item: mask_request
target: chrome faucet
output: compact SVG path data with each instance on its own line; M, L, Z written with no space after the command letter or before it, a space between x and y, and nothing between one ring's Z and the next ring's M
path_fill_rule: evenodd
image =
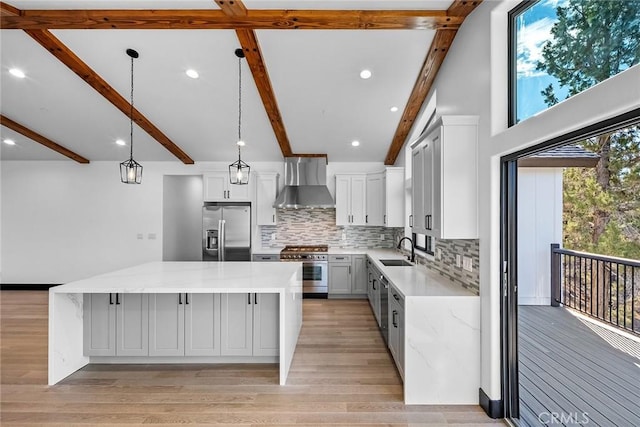
M408 259L410 259L410 262L415 263L415 254L414 243L412 239L408 237L405 236L400 239L397 246L397 249L401 249L402 242L406 239L407 240L411 243L411 254L410 258L407 256Z

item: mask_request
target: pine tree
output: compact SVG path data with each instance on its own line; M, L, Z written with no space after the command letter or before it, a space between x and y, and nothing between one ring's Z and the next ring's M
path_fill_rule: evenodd
M631 258L640 258L640 146L640 127L632 127L581 142L583 147L597 153L600 158L594 170L568 170L565 175L565 241L571 248ZM552 38L543 46L542 59L537 65L537 69L555 77L560 85L568 88L568 96L574 95L640 62L640 0L609 1L595 0L568 0L556 9L558 19L551 29ZM553 84L541 92L547 104L551 106L558 102Z

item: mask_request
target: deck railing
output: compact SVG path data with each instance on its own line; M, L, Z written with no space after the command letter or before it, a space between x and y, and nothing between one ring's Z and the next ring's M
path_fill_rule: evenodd
M625 330L640 334L640 261L606 256L563 249L557 244L551 244L551 305L556 306L561 304Z

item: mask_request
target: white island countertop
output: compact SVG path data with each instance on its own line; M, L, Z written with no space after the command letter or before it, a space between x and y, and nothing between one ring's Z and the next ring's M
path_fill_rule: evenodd
M302 323L302 263L295 262L279 263L235 262L199 262L152 262L104 274L58 286L49 289L49 347L48 384L53 385L90 362L90 357L83 354L84 324L83 301L85 294L116 293L156 294L165 293L219 293L223 294L242 293L279 293L279 350L280 384L285 385Z
M152 262L72 282L51 288L49 292L58 293L176 293L181 292L196 293L201 292L228 293L279 292L288 286L290 279L299 274L301 263L292 262L282 263L232 262L188 262Z

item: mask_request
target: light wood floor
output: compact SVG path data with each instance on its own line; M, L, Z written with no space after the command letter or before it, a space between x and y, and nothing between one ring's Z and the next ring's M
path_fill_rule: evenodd
M256 426L318 425L375 426L485 426L503 423L489 419L478 406L404 406L401 381L380 335L367 302L363 300L305 300L303 326L287 386L278 386L278 368L273 365L89 365L55 386L47 387L47 292L29 291L0 291L0 350L1 387L0 392L0 423L3 427L16 426L57 425L62 426L168 424Z

